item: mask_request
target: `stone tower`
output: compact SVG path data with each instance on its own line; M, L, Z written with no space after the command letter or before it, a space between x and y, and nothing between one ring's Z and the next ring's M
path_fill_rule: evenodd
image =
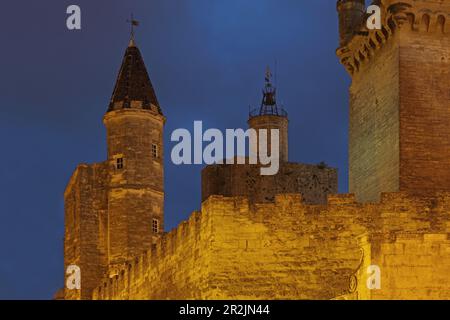
M390 0L374 1L381 8L382 18L382 28L378 30L367 30L361 18L365 16L361 9L363 1L341 1L337 4L340 20L340 47L337 51L338 57L353 79L350 90L349 173L349 184L350 192L355 193L359 201L367 202L378 201L382 192L404 191L413 194L430 194L437 191L450 191L450 93L448 86L450 79L450 29L449 25L450 1L403 0L399 1Z
M273 86L271 82L271 73L269 69L267 69L265 81L265 86L263 90L263 96L260 108L250 112L248 123L250 129L255 129L257 133L261 129L267 129L267 139L268 143L267 150L271 150L270 145L270 129L279 129L279 148L280 162L288 162L288 119L286 111L282 107L278 105L276 98L276 87Z
M285 193L294 193L301 194L304 201L311 204L326 204L328 194L338 193L338 178L337 169L329 167L323 163L317 165L292 162L288 162L288 114L277 102L276 89L271 80L271 72L267 68L265 83L262 94L262 100L260 106L249 114L248 124L250 129L255 129L258 135L261 129L267 129L267 150L271 150L270 129L279 129L279 172L274 175L261 175L260 169L261 164L251 164L249 160L244 164L221 164L209 165L202 170L202 202L206 201L210 196L219 195L228 197L237 196L247 197L253 203L262 203L273 202L278 194ZM256 152L257 146L249 146Z
M164 226L163 211L164 193L163 146L163 129L165 120L141 55L132 39L126 50L109 106L103 121L107 130L107 140L108 156L107 161L100 163L79 165L72 176L65 192L65 230L64 253L66 270L69 265L77 265L81 270L81 290L65 290L64 295L66 299L90 299L93 290L105 275L109 277L115 276L121 267L149 248L162 235Z
M139 50L132 39L125 54L108 110L104 117L104 121L107 131L108 159L110 171L109 198L109 226L108 230L109 248L109 264L125 262L150 247L155 237L163 231L163 224L164 178L163 173L163 128L165 120L157 99L143 60Z

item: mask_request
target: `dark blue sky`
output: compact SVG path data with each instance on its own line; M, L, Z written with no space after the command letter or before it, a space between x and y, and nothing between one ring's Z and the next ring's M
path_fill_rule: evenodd
M340 192L347 191L347 141L348 87L350 80L335 56L338 39L337 17L334 0L115 0L51 0L31 1L2 1L0 15L0 144L1 148L0 185L0 299L49 299L63 283L64 188L77 164L103 161L106 156L105 130L102 122L129 36L129 27L125 22L132 11L141 22L136 36L167 121L165 129L166 175L166 228L171 229L200 206L200 166L175 166L170 163L170 133L177 128L192 128L194 120L203 120L205 128L246 128L248 105L257 106L260 100L266 65L278 62L279 99L290 114L290 160L309 163L324 161L339 168ZM82 31L66 30L66 7L76 3L82 8Z

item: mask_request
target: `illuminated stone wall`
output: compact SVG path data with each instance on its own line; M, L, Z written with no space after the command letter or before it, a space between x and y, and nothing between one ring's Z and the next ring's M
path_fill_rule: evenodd
M207 214L193 213L187 222L180 224L178 228L165 235L149 250L142 255L131 261L120 270L116 276L106 279L94 293L94 299L203 299L208 298L210 282L210 271L212 260L210 248L212 240L212 227Z
M370 290L370 299L450 299L450 239L448 233L436 234L412 234L400 234L393 243L381 243L381 251L373 253L372 264L379 264L381 271L381 290ZM366 281L362 281L363 286Z
M341 20L341 47L336 53L352 77L350 92L350 191L355 194L331 195L337 188L336 169L285 163L277 176L258 179L257 167L211 166L203 171L202 209L169 233L151 235L150 219L163 217L163 157L156 161L150 158L151 144L162 145L163 117L146 115L144 111L112 114L109 131L109 162L90 166L80 165L65 192L66 215L65 265L76 264L82 268L82 291L66 291L65 299L286 299L450 299L450 171L450 96L448 86L450 80L449 25L450 1L379 0L383 15L382 29L353 37L360 5L339 6ZM381 290L369 290L367 268L373 265L380 267ZM114 171L114 160L124 155L125 172Z
M202 211L194 214L176 229L167 234L150 250L124 267L117 276L107 279L94 292L95 299L327 299L340 298L363 299L396 298L450 298L450 279L444 271L450 269L450 256L448 235L450 231L450 193L441 193L429 198L416 198L403 193L385 193L379 204L361 204L356 202L353 195L340 195L330 196L327 205L308 205L303 203L299 195L278 195L273 203L251 205L248 200L242 197L229 198L214 196L203 203ZM365 285L367 278L366 267L376 263L381 269L381 290L368 290ZM351 281L356 278L356 287Z

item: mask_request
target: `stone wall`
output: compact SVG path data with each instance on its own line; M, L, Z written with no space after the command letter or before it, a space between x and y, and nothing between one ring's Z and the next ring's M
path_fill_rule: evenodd
M360 263L360 251L357 244L357 235L364 232L363 228L343 222L342 216L328 214L326 206L309 206L304 204L299 195L278 195L273 203L252 205L244 198L227 198L213 197L203 205L203 209L213 213L213 225L216 231L212 250L215 263L212 267L211 275L215 288L214 298L221 299L329 299L348 291L350 276L357 270ZM339 197L330 199L329 205L339 210L340 202L348 199Z
M416 23L411 31L406 31L402 33L399 56L400 70L400 133L401 138L400 153L400 189L416 193L436 192L440 190L450 190L450 93L449 89L450 79L450 33L443 34L439 29L438 18L445 19L443 15L422 13L415 16ZM448 6L450 11L450 3L446 2ZM423 21L430 18L430 22Z
M300 193L305 202L311 204L322 204L326 203L328 194L336 194L338 190L338 184L337 169L328 167L325 165L312 165L296 163L280 163L279 171L276 175L270 176L261 176L259 165L211 165L202 170L202 201L204 201L213 195L222 195L227 197L238 196L248 197L251 203L273 202L276 194L289 193Z
M412 300L450 300L450 283L448 275L450 268L450 233L401 233L391 236L391 239L371 239L366 235L360 238L360 246L363 252L363 263L355 275L353 289L350 293L335 298L341 300ZM380 272L379 277L380 289L370 289L367 283L372 281L374 273L368 267L377 266Z
M286 194L276 196L273 203L253 204L243 197L231 197L213 196L203 203L201 212L194 213L189 220L167 234L150 250L123 268L117 276L106 280L94 292L94 299L329 299L340 297L356 299L401 298L450 298L450 281L443 272L450 269L450 253L446 236L450 231L450 193L440 193L430 197L417 198L404 193L385 193L378 204L358 204L353 195L333 195L328 197L327 205L309 205L304 203L299 195ZM382 274L382 291L370 291L365 288L366 267L371 264L379 264ZM414 293L404 289L404 284L413 281ZM393 259L393 252L399 255Z
M370 64L363 64L359 72L354 74L350 90L349 133L349 191L356 194L359 201L378 201L380 196L381 192L394 192L399 190L399 112L398 107L399 91L398 46L395 41L392 41L378 51Z
M65 191L65 227L64 250L64 259L65 271L69 265L76 265L80 267L82 280L81 290L65 290L65 299L90 299L92 292L104 275L107 269L108 260L107 253L107 187L108 179L107 162L93 165L79 165L75 171Z
M71 178L65 192L65 271L68 265L77 265L81 268L82 287L81 291L65 290L65 298L70 299L91 299L93 289L106 274L115 275L122 264L139 255L150 247L164 231L164 200L162 136L164 118L153 111L128 109L108 112L104 119L108 134L108 160L101 163L79 166ZM123 159L122 168L116 166L117 156ZM157 155L152 155L152 145L157 145ZM153 228L155 220L157 227Z
M94 292L93 299L208 299L210 285L209 276L212 262L210 248L212 240L212 229L208 214L193 213L187 221L180 224L177 228L166 234L154 245L142 255L124 265L116 276L106 279Z
M450 299L450 282L449 278L450 266L450 233L432 234L423 234L411 233L409 234L399 234L393 242L382 242L378 251L372 253L372 264L376 264L380 266L381 270L381 290L370 290L370 299ZM361 281L363 285L367 281Z

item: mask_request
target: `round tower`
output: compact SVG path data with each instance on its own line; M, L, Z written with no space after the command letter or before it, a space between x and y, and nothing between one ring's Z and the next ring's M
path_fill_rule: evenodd
M279 129L279 142L280 162L288 162L288 117L287 113L282 107L277 104L276 95L277 88L272 85L271 79L272 75L270 69L266 69L265 86L263 90L263 96L261 104L259 108L251 111L250 113L248 122L249 128L255 129L258 135L258 142L259 140L259 129L267 129L267 150L271 151L271 142L270 129Z
M163 129L165 121L155 93L140 52L132 39L126 50L108 110L104 117L104 121L107 131L107 137L109 172L108 215L108 255L110 264L124 262L150 248L152 243L162 234L164 225L163 212L164 190L163 145Z

